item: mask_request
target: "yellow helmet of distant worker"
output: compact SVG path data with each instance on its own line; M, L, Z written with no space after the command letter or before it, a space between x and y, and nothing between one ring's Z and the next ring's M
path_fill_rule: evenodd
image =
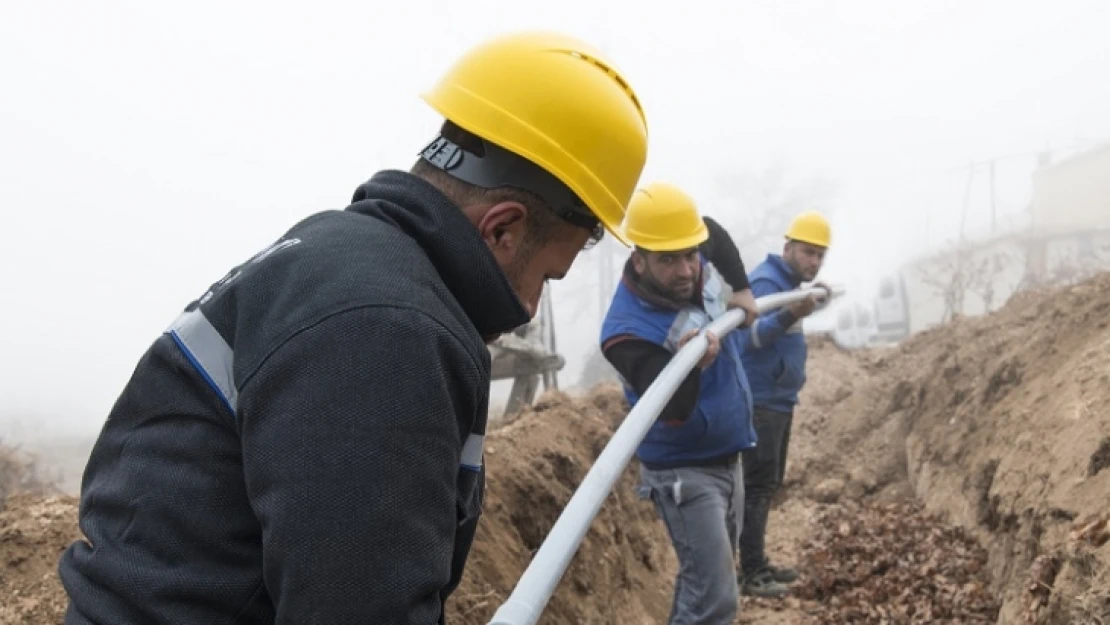
M785 235L786 239L799 241L825 248L829 247L831 239L831 228L826 218L816 211L808 211L800 214L793 219Z
M646 118L636 94L613 64L598 50L575 38L551 32L521 32L494 37L467 50L422 98L451 123L485 141L481 154L463 149L441 136L425 149L421 157L459 179L481 187L515 186L540 195L565 221L601 232L599 223L625 243L620 226L646 160L648 140Z
M664 252L683 250L698 246L708 238L708 230L692 198L676 186L662 182L655 182L637 190L628 208L623 227L625 235L632 244L647 251Z

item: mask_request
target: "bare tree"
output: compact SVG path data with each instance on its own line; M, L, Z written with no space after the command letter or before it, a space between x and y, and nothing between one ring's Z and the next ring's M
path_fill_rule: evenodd
M945 324L955 316L963 313L964 298L972 276L975 272L969 266L970 252L962 246L955 246L949 250L936 255L938 260L920 269L921 283L931 287L943 302L944 308L940 322Z
M944 304L941 322L947 322L955 316L965 314L965 300L968 293L978 296L983 305L983 312L992 312L1008 298L1004 284L1005 277L1012 265L1023 262L1020 252L1012 249L975 248L971 243L954 246L936 255L935 260L920 268L921 283L931 287Z
M1074 237L1073 246L1063 248L1067 251L1060 253L1049 273L1049 279L1052 284L1067 285L1074 284L1090 278L1099 273L1106 271L1110 264L1110 242L1095 243L1093 234L1084 233Z

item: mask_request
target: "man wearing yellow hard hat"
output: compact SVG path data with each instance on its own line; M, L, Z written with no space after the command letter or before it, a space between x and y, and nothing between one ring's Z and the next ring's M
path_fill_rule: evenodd
M742 587L744 594L763 596L782 596L789 590L785 585L795 580L799 574L791 568L772 566L765 554L765 535L771 501L782 484L794 410L800 391L804 385L807 350L800 322L815 310L818 301L812 296L781 311L780 323L790 326L787 332L770 340L759 340L741 356L751 385L754 405L753 421L758 438L758 447L743 454L745 489L745 522L741 538ZM771 254L748 275L754 294L758 297L796 289L805 283L814 281L822 266L831 238L829 222L820 214L809 210L795 217L785 234L785 243L781 254ZM758 327L764 320L756 321L753 337L761 337Z
M467 50L423 98L446 119L410 171L380 171L359 187L346 209L313 214L228 273L181 310L168 309L167 328L142 357L102 429L84 476L79 520L86 539L76 542L61 556L60 576L70 599L67 625L161 623L443 623L445 600L459 583L481 509L484 484L483 447L490 388L490 357L485 343L530 321L546 281L562 279L587 241L618 230L646 159L647 128L639 100L618 70L599 51L576 39L551 33L520 33L495 38Z
M757 443L751 423L751 396L740 355L753 341L750 330L740 330L720 338L707 334L709 350L672 397L636 452L641 465L641 492L652 499L670 534L680 565L669 624L731 625L739 604L735 561L744 497L738 454ZM624 221L624 232L634 247L603 323L600 340L603 353L622 378L626 398L634 406L677 351L711 321L738 304L732 289L712 262L700 252L711 235L692 198L673 185L656 182L636 191ZM773 340L777 321L771 315L760 326L763 341ZM735 248L729 240L713 242L712 249ZM716 236L728 237L722 228Z

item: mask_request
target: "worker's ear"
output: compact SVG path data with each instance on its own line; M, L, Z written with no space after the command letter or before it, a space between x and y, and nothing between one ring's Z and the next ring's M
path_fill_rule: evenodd
M647 260L644 254L638 250L634 249L631 255L633 267L637 275L641 275L647 270Z
M511 258L519 248L523 240L526 228L527 208L519 202L505 200L488 208L478 221L477 226L480 235L497 257Z

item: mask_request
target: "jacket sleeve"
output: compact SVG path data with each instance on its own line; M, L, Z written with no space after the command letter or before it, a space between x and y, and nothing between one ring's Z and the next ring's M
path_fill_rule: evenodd
M779 290L771 279L758 278L753 281L750 284L752 290L753 296L757 298L773 294L779 292Z
M643 395L670 361L673 355L670 351L663 347L644 340L629 336L622 336L610 341L603 350L604 356L638 395ZM695 367L681 384L678 389L660 413L658 420L669 423L686 422L696 405L700 387L700 369Z
M759 349L770 345L784 334L797 320L787 307L782 307L769 314L759 316L750 328L740 330L741 345L743 350ZM779 292L773 282L765 279L757 279L751 283L753 294L757 298Z
M703 217L710 237L700 246L700 250L715 267L733 291L742 291L749 288L749 280L739 250L726 229L710 217Z
M378 307L340 312L300 332L278 348L244 385L239 398L245 480L251 504L262 525L263 578L276 610L276 624L326 623L435 624L441 619L443 593L450 590L459 519L460 449L473 417L487 402L479 367L457 339L431 318L417 311Z

